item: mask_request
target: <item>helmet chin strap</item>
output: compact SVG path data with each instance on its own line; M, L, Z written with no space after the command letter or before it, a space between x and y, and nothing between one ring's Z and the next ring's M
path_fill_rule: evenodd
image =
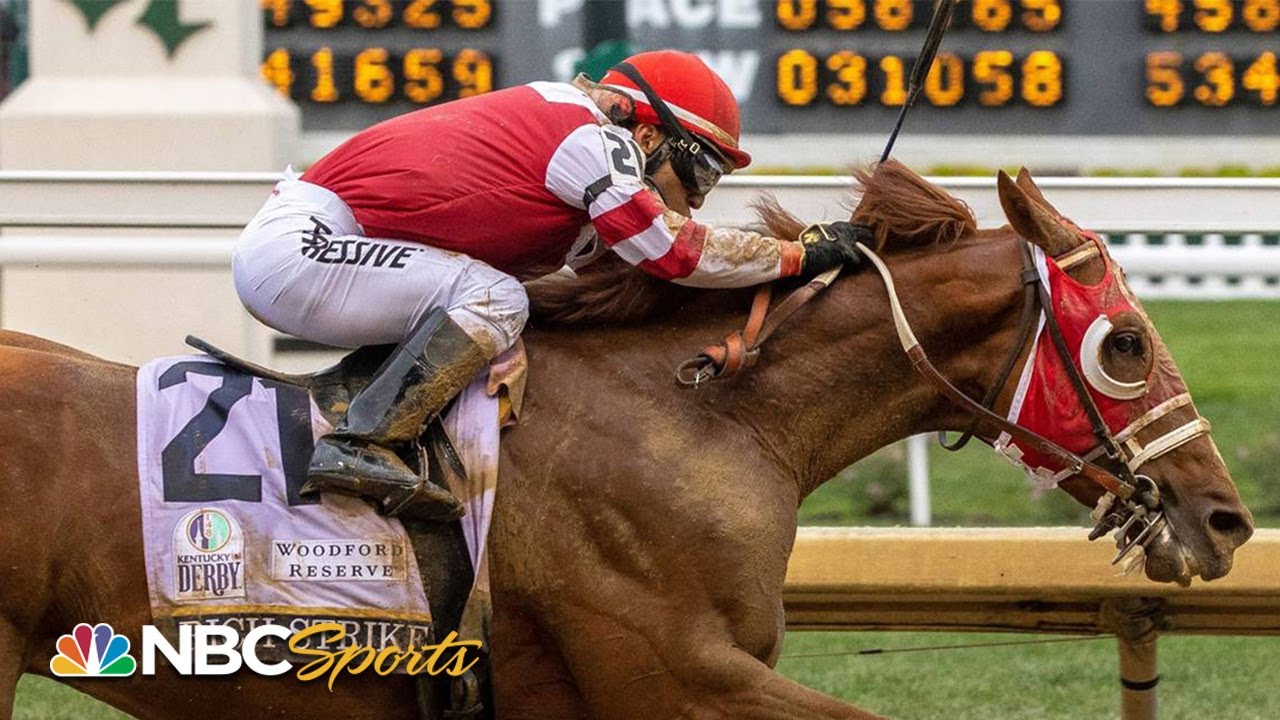
M612 87L600 84L592 80L584 73L580 73L572 82L574 86L590 94L599 93L603 95L592 95L592 98L611 124L627 128L634 120L635 102L631 97Z
M668 204L664 193L660 190L655 178L657 172L669 158L670 150L669 138L665 136L651 151L645 153L645 167L644 172L646 184L662 198L664 204Z
M664 193L654 179L652 175L646 172L644 179L644 183L646 187L658 195L665 207L671 207Z
M602 91L609 94L615 101L606 104L602 111L612 124L634 130L635 118L635 109L634 100L629 96L613 88L596 83L584 74L579 74L573 83L583 89ZM660 197L664 205L669 205L667 198L654 178L655 173L668 159L671 150L670 137L664 130L662 140L649 151L645 151L644 180L645 185ZM653 126L657 131L660 126Z
M632 81L643 94L658 117L665 136L661 148L666 147L663 158L670 160L676 175L691 192L706 192L698 189L697 172L694 166L704 152L711 152L706 145L687 130L679 121L668 105L635 68L625 61L615 65L613 69ZM653 164L660 165L662 158L657 158ZM678 157L672 153L679 153Z

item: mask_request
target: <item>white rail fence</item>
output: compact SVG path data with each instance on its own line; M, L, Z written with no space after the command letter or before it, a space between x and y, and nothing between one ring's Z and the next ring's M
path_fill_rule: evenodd
M185 173L0 171L0 267L39 263L105 265L147 264L224 267L236 234L264 199L277 176L273 173ZM1055 205L1082 225L1103 233L1139 290L1144 296L1207 299L1234 297L1280 298L1280 179L1045 178L1038 183ZM788 208L807 219L835 219L847 215L849 179L841 177L728 177L698 217L715 222L748 223L754 219L748 205L759 193L772 193ZM983 225L1003 224L992 180L984 178L934 178L939 185L968 202Z
M294 367L316 365L316 357L303 357L239 309L230 290L229 259L238 231L258 208L278 176L274 173L157 173L0 171L0 325L50 335L112 357L137 361L151 355L181 351L171 338L212 325L214 338L257 361ZM1200 300L1239 298L1280 299L1280 179L1044 178L1038 184L1056 207L1082 225L1104 234L1141 297ZM786 207L807 220L847 218L850 182L846 177L728 177L698 216L711 222L747 224L754 220L749 203L761 193L772 193ZM934 181L970 204L983 227L1004 224L992 178L939 178ZM926 437L908 442L913 525L930 524ZM151 326L167 323L161 339L147 340L161 332ZM213 307L234 317L211 315Z

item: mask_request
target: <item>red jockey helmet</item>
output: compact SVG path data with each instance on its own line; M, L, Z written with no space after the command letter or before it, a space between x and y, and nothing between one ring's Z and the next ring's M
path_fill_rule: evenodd
M738 104L727 84L696 55L672 50L660 50L631 55L625 62L633 66L656 93L670 108L684 128L709 142L738 169L747 167L751 161L750 155L739 148L740 116ZM661 120L636 84L617 70L611 70L602 78L601 83L623 92L636 102L635 118L637 122L662 126Z

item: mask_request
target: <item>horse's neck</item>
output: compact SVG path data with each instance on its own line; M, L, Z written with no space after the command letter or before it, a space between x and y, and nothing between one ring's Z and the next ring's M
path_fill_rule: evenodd
M648 326L540 333L531 336L532 382L568 396L555 401L573 403L572 395L606 392L619 400L599 399L599 412L619 412L628 419L628 408L658 404L668 408L671 421L699 428L705 443L733 442L747 433L764 448L763 458L796 483L802 495L876 449L916 433L967 426L967 418L945 403L916 375L897 340L883 281L869 268L840 280L789 319L763 349L756 365L734 379L713 382L694 390L676 386L674 366L743 323L747 307L737 317L718 312L702 315L694 304L678 315ZM1017 257L1013 244L980 237L951 248L895 254L887 258L912 325L932 360L949 378L975 395L993 382L1001 358L1012 344L1018 310Z
M780 440L780 453L804 495L875 450L913 435L940 430L969 430L972 417L937 394L915 370L901 346L891 316L886 288L880 276L869 266L856 275L841 280L805 314L797 314L762 357L754 396L744 393L742 411ZM907 316L932 362L955 384L977 399L995 383L1004 358L1014 350L1023 295L1019 284L1020 252L1010 231L988 231L966 238L952 247L894 253L886 257Z
M887 290L881 277L869 267L837 289L839 300L824 306L811 331L797 333L792 345L803 347L806 339L820 349L813 367L799 367L793 377L781 379L779 385L791 388L796 413L787 422L803 421L822 444L798 440L797 452L807 454L810 484L801 488L806 494L848 466L880 448L913 435L942 430L970 429L972 416L940 396L914 368L901 345L890 312ZM892 272L904 310L921 345L942 374L972 397L981 398L987 388L1000 381L996 376L1007 353L1013 352L1023 296L1019 283L1020 253L1010 233L990 230L964 239L954 246L890 254L885 259Z

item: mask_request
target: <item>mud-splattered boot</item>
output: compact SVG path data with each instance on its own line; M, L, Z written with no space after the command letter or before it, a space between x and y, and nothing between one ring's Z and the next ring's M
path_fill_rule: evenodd
M427 422L475 377L489 359L488 354L442 310L436 310L426 317L408 340L399 345L375 374L369 385L354 397L343 420L317 443L302 492L330 491L363 497L376 502L383 513L425 520L454 520L466 512L460 501L450 493L414 473L389 446L406 445L417 440Z

